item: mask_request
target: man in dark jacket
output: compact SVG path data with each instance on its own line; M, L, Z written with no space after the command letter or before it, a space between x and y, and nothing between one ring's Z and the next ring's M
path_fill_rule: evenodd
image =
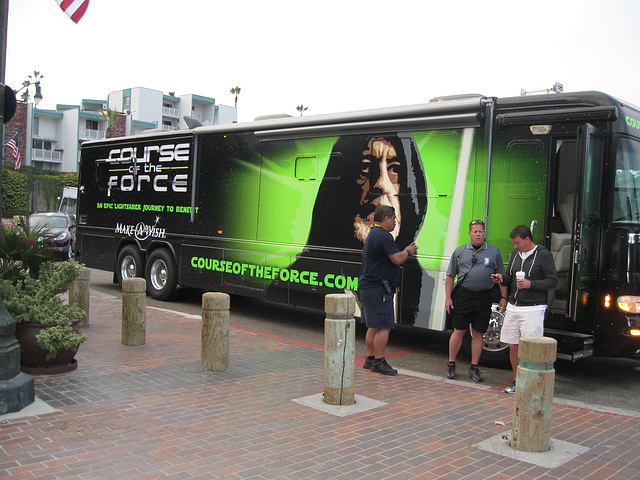
M547 299L548 291L557 288L557 275L552 255L545 247L537 245L533 242L531 230L525 225L519 225L512 230L510 237L514 244L514 249L510 255L508 268L504 275L498 274L494 277L495 282L505 286L512 286L500 337L501 341L509 344L511 365L514 372L514 381L509 387L505 388L505 393L515 394L516 383L515 378L519 361L518 355L519 339L522 336L544 336L544 319L547 306Z

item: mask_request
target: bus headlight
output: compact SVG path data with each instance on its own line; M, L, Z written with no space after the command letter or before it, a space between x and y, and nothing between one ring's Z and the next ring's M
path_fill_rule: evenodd
M617 298L617 305L619 309L625 312L629 313L633 313L635 314L640 313L640 296L625 295Z

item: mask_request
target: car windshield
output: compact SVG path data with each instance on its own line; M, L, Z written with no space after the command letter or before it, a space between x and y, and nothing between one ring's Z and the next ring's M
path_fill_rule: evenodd
M38 227L43 228L61 228L59 229L67 228L67 218L59 216L41 216L35 215L29 218L29 226L32 228Z

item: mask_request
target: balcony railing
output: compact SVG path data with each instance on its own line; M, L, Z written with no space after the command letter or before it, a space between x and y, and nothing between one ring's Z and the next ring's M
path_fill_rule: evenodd
M162 127L163 130L168 131L175 131L179 130L179 127L176 126L164 125Z
M62 163L62 156L61 152L49 150L32 148L31 152L32 160L37 161L45 161L58 163Z
M88 129L80 128L79 131L79 138L82 140L97 140L105 138L106 132L104 131Z
M175 108L163 107L162 110L162 115L164 116L176 118L180 118L180 110Z

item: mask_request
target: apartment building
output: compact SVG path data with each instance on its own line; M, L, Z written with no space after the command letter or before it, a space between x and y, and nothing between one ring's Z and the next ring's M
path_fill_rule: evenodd
M12 138L15 132L19 133L22 164L45 170L68 172L78 171L80 145L85 141L105 138L109 127L107 118L102 114L109 108L121 114L109 130L109 136L137 135L148 129L162 128L169 131L187 128L183 116L197 117L204 126L237 122L237 108L217 104L213 98L192 94L177 96L164 94L159 91L142 87L138 87L111 92L106 100L83 99L80 105L57 105L55 110L37 108L34 104L18 102L18 112L5 127L5 138ZM4 160L6 165L12 165L11 152L5 149Z
M190 94L177 96L164 94L159 91L146 88L138 87L113 92L109 94L108 103L109 108L130 115L132 120L146 124L154 124L156 128L161 128L169 131L187 128L183 116L197 117L203 125L211 125L231 123L237 121L237 112L236 108L223 105L216 105L215 99L199 95ZM139 133L138 130L145 125L132 125L132 134Z

